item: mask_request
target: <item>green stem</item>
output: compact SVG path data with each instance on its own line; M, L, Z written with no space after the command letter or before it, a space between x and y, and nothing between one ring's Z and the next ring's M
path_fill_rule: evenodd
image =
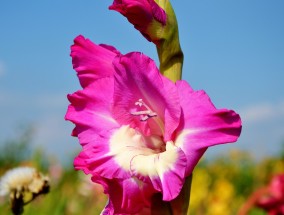
M170 79L175 82L181 79L182 75L183 55L182 50L180 46L179 37L178 25L174 10L173 9L169 0L155 0L159 5L160 7L164 9L167 15L166 25L163 28L160 33L162 35L158 45L157 46L157 50L159 58L160 64L160 70L162 74Z
M182 189L177 197L173 200L169 202L163 201L162 199L162 195L161 193L157 193L153 195L151 200L152 204L151 211L151 215L188 215L189 213L190 192L191 190L192 175L191 175L186 178L186 179Z
M17 195L17 191L14 191L11 195L11 208L13 215L19 215L23 214L24 209L24 205L23 196L22 194Z
M191 189L192 177L192 175L191 175L186 178L186 179L182 189L178 196L173 200L170 202L173 215L185 215L189 214L190 193Z
M172 43L167 41L163 41L157 49L158 54L160 63L160 72L165 76L172 80L174 82L178 81L176 80L181 80L182 74L183 58L183 54L178 41L176 45L176 42Z

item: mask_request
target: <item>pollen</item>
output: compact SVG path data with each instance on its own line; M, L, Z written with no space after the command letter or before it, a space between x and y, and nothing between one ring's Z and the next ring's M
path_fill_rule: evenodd
M140 107L142 109L143 106L144 108L144 110L134 111L130 113L135 116L140 116L140 121L146 121L150 118L157 116L157 113L151 110L149 106L148 105L144 103L142 99L139 99L136 103L135 101L135 105Z

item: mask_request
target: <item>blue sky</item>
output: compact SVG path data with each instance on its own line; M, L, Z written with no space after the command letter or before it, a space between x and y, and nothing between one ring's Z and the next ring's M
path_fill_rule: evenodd
M0 12L0 134L1 142L17 135L19 125L35 124L36 130L33 142L34 147L43 146L48 153L56 155L61 160L75 151L81 149L76 139L70 136L73 125L63 120L68 103L65 95L79 89L79 85L69 57L70 46L77 35L81 34L95 42L113 45L123 53L134 51L141 51L158 62L154 45L145 40L123 16L107 8L113 1L92 1L86 0L79 3L75 0L63 1L35 1L28 0L19 2L7 1L1 3ZM210 148L206 156L214 156L232 149L247 149L257 157L272 155L278 152L284 139L284 12L284 0L278 0L190 0L188 1L172 1L178 19L181 44L185 57L183 76L195 89L204 89L218 108L226 108L233 109L241 115L243 122L243 133L237 143Z

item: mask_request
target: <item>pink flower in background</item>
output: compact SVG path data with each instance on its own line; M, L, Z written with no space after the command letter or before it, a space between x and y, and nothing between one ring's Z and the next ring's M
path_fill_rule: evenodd
M114 0L113 4L109 8L109 9L117 11L127 18L129 22L133 24L135 28L141 32L148 40L157 44L160 38L160 35L163 28L161 27L166 25L166 21L167 17L165 11L153 0Z
M273 177L270 183L266 189L266 191L264 195L260 196L256 202L256 205L261 208L262 208L267 211L269 215L275 215L284 214L284 174L280 174Z
M151 205L151 196L155 193L160 192L164 201L169 201L177 197L187 176L191 174L195 166L208 147L215 145L236 141L241 131L241 121L239 115L232 110L222 109L216 109L204 91L194 91L186 81L173 82L161 75L153 60L143 54L135 52L123 55L112 47L104 45L97 45L79 35L75 40L71 53L73 61L73 66L76 71L83 89L67 96L70 102L65 118L76 125L72 134L78 137L83 149L75 159L74 167L92 175L92 180L102 185L105 193L109 195L109 202L102 214L134 214Z

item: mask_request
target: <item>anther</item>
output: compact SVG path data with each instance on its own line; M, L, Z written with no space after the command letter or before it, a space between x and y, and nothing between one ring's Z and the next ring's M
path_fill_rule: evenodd
M147 110L143 110L135 112L131 112L132 115L136 116L140 116L140 120L142 121L146 121L148 119L152 117L157 116L157 114L150 109L149 106L144 103L142 99L139 99L136 103L135 101L135 105L140 107L144 106Z

